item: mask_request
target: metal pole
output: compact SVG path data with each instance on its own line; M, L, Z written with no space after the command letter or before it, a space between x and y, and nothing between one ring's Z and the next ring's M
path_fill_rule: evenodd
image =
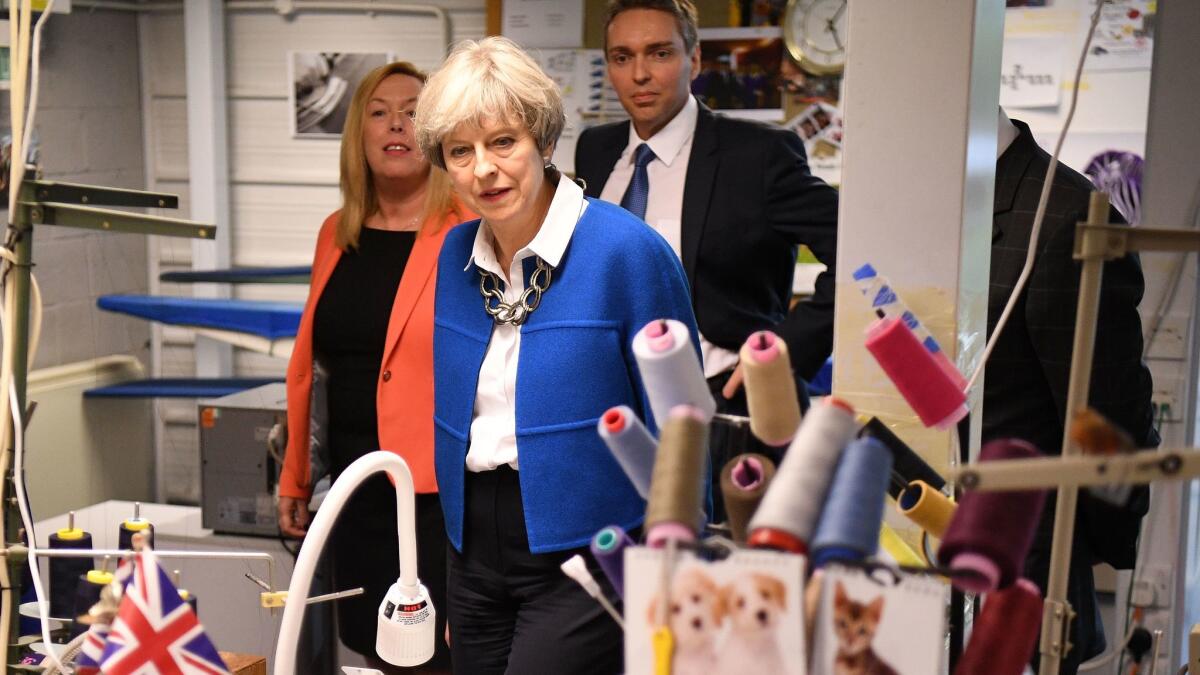
M1070 622L1074 615L1066 599L1067 584L1070 566L1078 493L1078 487L1070 485L1058 488L1050 568L1042 621L1040 674L1057 675L1063 658L1070 648L1068 641ZM1082 267L1071 366L1062 451L1063 456L1078 454L1070 439L1069 430L1072 417L1087 404L1095 341L1096 324L1105 256L1104 247L1092 244L1102 242L1102 238L1084 236L1081 247ZM1107 224L1109 208L1107 195L1093 191L1089 200L1088 224Z

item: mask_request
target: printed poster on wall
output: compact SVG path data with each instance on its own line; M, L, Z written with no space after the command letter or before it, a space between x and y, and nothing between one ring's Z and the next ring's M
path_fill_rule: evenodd
M503 0L502 34L526 48L578 48L583 46L583 10L584 0Z
M566 118L566 125L556 147L552 160L559 169L568 173L574 173L574 155L577 138L584 128L592 124L624 118L625 114L615 94L607 84L605 64L602 50L564 49L533 49L530 54L551 79L559 86L563 101Z
M1146 70L1152 66L1153 36L1156 19L1156 0L1110 0L1103 8L1084 68L1090 71ZM1095 9L1096 0L1088 0L1082 19L1086 28Z
M1024 36L1005 39L1001 72L1000 105L1005 108L1024 108L1057 107L1061 99L1061 75L1065 48L1064 41L1058 37L1032 37Z

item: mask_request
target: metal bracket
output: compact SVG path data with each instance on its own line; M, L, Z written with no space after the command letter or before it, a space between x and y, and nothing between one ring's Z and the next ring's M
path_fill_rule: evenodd
M1074 646L1069 640L1070 626L1076 615L1068 603L1046 599L1044 603L1041 643L1043 647L1043 654L1051 656L1057 661L1061 661Z
M65 203L20 201L17 206L27 213L21 218L38 225L57 225L105 231L122 232L202 239L215 239L215 226L187 220L167 218L94 207L74 205Z
M176 195L136 190L93 186L89 185L54 181L26 181L33 187L33 194L37 201L97 206L161 208L177 209L180 201Z

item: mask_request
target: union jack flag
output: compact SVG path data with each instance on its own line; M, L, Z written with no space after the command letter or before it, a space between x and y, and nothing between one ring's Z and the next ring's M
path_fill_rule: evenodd
M106 675L231 675L190 607L181 597L167 575L158 564L152 549L145 548L136 555L132 578L123 596L100 661L100 672Z

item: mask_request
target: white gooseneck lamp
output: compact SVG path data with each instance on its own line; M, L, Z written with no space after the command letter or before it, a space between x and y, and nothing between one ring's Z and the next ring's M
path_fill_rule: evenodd
M407 464L394 452L376 451L365 455L351 464L332 486L311 524L303 543L291 578L274 663L274 675L292 675L296 673L295 658L306 601L316 565L327 538L344 504L359 485L374 473L387 472L395 486L399 545L400 577L390 588L380 605L376 651L382 659L394 665L408 667L419 665L433 657L435 646L435 611L427 591L417 578L417 550L415 528L415 500L413 480Z

